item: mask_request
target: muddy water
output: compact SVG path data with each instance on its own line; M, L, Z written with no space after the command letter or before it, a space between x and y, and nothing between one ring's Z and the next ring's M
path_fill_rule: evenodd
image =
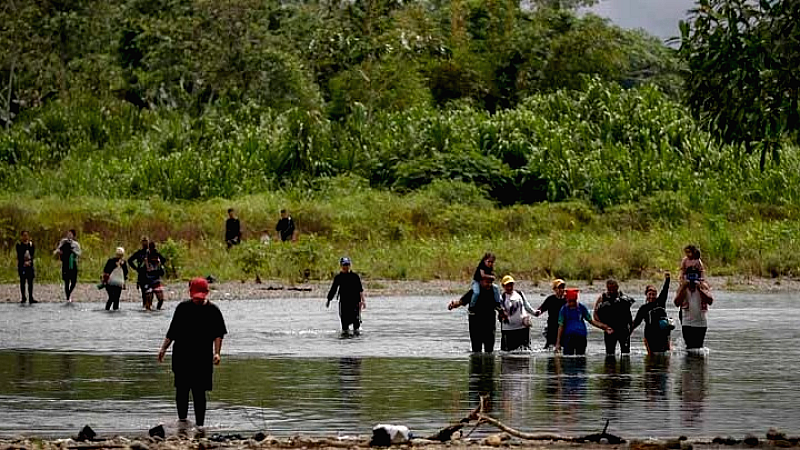
M405 424L422 435L457 419L476 404L480 391L491 394L493 415L522 430L576 434L598 431L610 419L610 431L628 437L648 437L738 435L775 426L791 430L797 427L800 375L797 370L800 309L793 294L719 294L711 312L706 355L686 355L679 332L672 334L675 350L669 357L649 358L642 352L641 329L636 331L631 357L605 358L600 331L590 331L588 355L584 358L557 358L543 351L487 356L470 356L465 311L447 312L444 298L372 298L364 315L364 332L361 337L340 339L335 308L325 309L321 299L218 301L230 332L225 340L222 365L216 370L207 423L212 430L247 431L265 429L277 434L364 434L377 422ZM157 423L175 421L172 380L168 364L157 365L154 357L170 320L174 303L164 312L148 313L132 310L134 304L124 304L121 312L105 312L99 302L73 305L43 304L28 307L0 304L0 436L72 434L85 423L102 432L139 432ZM536 347L543 345L537 330L545 321L537 319L532 337Z

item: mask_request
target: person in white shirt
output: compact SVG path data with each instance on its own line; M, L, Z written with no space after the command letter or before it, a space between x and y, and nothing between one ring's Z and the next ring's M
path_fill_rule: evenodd
M505 318L501 320L501 350L506 351L511 351L519 349L530 349L530 336L531 316L535 311L521 292L514 289L515 285L515 281L512 276L506 275L502 280L503 292L501 295L501 302L502 308L505 312Z
M707 330L707 315L708 307L713 303L713 299L706 289L701 288L700 283L695 280L690 280L682 283L678 291L673 303L681 309L679 315L682 327L682 333L687 349L699 349L704 347L704 341Z

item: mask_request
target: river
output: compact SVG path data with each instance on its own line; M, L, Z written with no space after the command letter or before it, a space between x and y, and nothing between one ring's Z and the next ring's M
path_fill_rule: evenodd
M460 418L476 404L480 391L491 394L492 415L525 431L576 435L600 431L608 419L610 432L626 437L707 437L762 432L771 426L792 430L800 413L797 370L800 309L794 294L716 293L704 355L685 354L679 330L673 333L674 350L669 357L648 358L643 351L641 328L635 332L630 357L605 358L600 330L591 330L587 357L557 357L542 351L484 356L470 355L465 310L446 311L446 297L403 297L369 298L361 337L339 338L336 308L326 309L322 299L218 301L230 332L224 342L222 364L216 369L207 422L209 429L242 432L266 430L275 434L347 435L368 433L372 426L382 422L408 425L417 435L425 435ZM0 436L32 435L53 436L72 435L86 423L101 433L140 433L159 422L175 422L172 379L168 363L158 364L155 358L176 302L168 302L165 311L148 313L135 310L135 303L123 303L120 312L104 312L102 303L0 305ZM535 319L533 342L537 349L543 344L539 331L545 320Z

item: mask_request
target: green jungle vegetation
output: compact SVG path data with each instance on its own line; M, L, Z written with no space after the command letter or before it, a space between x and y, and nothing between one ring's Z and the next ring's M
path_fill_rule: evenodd
M800 6L792 1L699 0L672 47L641 31L623 29L580 9L592 1L536 0L524 4L495 0L354 0L350 2L235 0L222 3L202 0L9 0L0 5L0 226L0 244L7 256L0 264L0 281L16 280L14 245L21 229L28 229L38 247L37 277L52 281L59 279L58 263L47 257L64 230L75 227L84 251L81 279L94 280L117 244L133 251L142 233L155 238L170 261L170 275L179 279L209 273L225 281L259 276L288 281L330 278L342 254L353 256L356 270L371 279L468 279L485 250L498 253L498 270L524 278L648 278L665 269L676 269L684 245L697 244L712 275L794 276L800 269L800 176L798 86ZM260 235L274 228L280 208L289 208L301 232L296 244L261 244ZM245 243L227 253L222 238L226 208L238 209L245 231Z

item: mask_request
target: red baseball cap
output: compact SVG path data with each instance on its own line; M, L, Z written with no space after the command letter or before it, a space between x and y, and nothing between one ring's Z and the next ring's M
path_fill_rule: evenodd
M209 288L208 281L202 277L198 277L191 280L189 284L189 290L191 298L196 298L205 299L209 292Z

